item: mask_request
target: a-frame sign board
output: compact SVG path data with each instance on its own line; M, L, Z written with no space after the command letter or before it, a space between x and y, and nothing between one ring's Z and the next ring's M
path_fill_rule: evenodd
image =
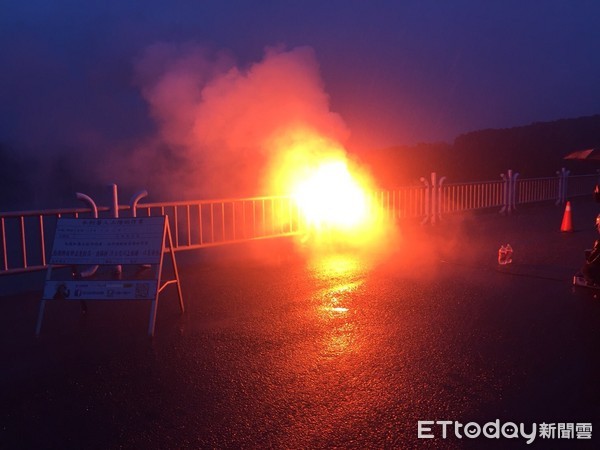
M148 300L152 302L148 330L149 336L154 334L159 294L170 284L176 284L181 312L184 313L184 304L168 218L164 216L157 217L90 219L58 218L55 236L36 326L36 336L40 333L46 302L50 300L75 300L84 302L88 300ZM72 275L53 276L58 266L93 266L92 270L86 271L95 274L88 277L81 277L78 270L74 270ZM174 278L162 280L164 253L170 254Z

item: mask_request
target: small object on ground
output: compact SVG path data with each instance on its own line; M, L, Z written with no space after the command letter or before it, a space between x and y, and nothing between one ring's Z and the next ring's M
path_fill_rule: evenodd
M510 244L506 244L501 246L498 252L498 262L500 265L504 265L511 264L512 262L513 253L513 249Z
M584 274L578 273L573 276L573 285L578 286L580 286L588 288L600 290L600 285L587 281L583 275Z

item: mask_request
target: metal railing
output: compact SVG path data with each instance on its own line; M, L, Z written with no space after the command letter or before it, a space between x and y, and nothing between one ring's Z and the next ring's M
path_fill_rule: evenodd
M441 192L439 206L439 212L443 214L463 211L475 209L480 209L496 207L502 207L504 199L504 183L501 181L490 181L478 183L455 183L442 185L440 189Z
M299 217L296 206L289 197L277 196L240 199L225 199L206 201L146 203L140 204L133 208L128 205L118 205L119 218L165 215L169 218L169 224L173 233L174 245L176 250L194 249L261 239L294 235L298 233L303 224ZM61 217L90 218L95 216L91 208L74 208L0 213L0 242L1 246L0 275L35 271L47 268L47 260L57 219ZM113 207L98 207L98 217L114 217Z
M523 179L518 181L516 204L523 204L551 200L556 200L560 180L557 178L552 179L540 178L534 178L530 179Z
M382 219L395 220L402 219L423 217L426 213L426 208L428 192L426 186L407 186L391 190L383 190L373 192L370 197L370 206L372 211L377 211Z
M137 205L136 216L168 215L174 235L174 245L177 250L193 249L253 240L285 236L297 234L303 225L296 206L289 196L266 196L241 199L225 199L206 201L147 203Z
M0 213L0 237L2 256L0 267L0 275L40 270L47 268L47 256L50 250L48 237L53 237L57 219L61 217L92 217L92 212L90 208L59 209L23 211ZM110 209L106 207L101 207L98 212L105 215Z
M306 226L293 199L287 196L271 196L237 199L144 203L138 203L139 195L131 205L118 205L116 197L112 207L97 207L99 217L118 217L168 215L176 250L188 250L261 239L290 236L302 233ZM509 176L496 181L445 183L445 176L439 179L432 173L431 183L422 178L423 185L401 187L397 189L373 192L370 197L371 212L376 210L381 220L396 221L411 218L417 218L434 223L444 215L479 209L502 208L501 212L511 212L517 205L551 200L560 205L567 198L592 194L594 186L598 181L598 175L570 176L564 169L557 177L520 179L509 171ZM0 276L46 269L57 218L62 217L94 217L93 208L63 209L7 212L0 214Z
M594 174L590 175L573 175L568 177L568 183L565 189L566 192L563 199L576 197L583 196L591 196L595 185L600 183L600 178L599 174Z

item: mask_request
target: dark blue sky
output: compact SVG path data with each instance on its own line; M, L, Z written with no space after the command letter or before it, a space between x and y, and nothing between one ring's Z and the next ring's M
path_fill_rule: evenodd
M94 2L75 0L5 2L0 19L0 140L15 148L43 149L81 145L86 139L108 144L141 136L154 125L134 80L134 63L146 47L157 42L179 43L194 42L229 54L241 68L260 60L265 47L281 44L289 48L308 46L313 47L332 110L343 118L352 134L349 145L374 147L452 140L461 133L484 128L502 128L538 122L600 113L600 1L348 1L142 1L110 0Z

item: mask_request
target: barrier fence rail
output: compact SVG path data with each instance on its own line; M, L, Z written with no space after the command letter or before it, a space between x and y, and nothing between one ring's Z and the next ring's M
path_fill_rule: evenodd
M382 190L371 193L370 199L370 209L379 211L382 218L392 220L423 217L426 213L426 208L428 192L426 186L407 186L391 190Z
M472 183L455 183L442 185L439 209L440 213L449 213L475 209L498 207L503 206L503 195L504 183L501 181L488 181L490 182Z
M297 234L302 225L297 207L289 196L253 197L252 198L238 199L224 199L208 201L146 203L137 205L136 217L144 216L165 215L169 217L174 234L174 245L177 250L186 249L193 249L258 239L262 239Z
M516 201L517 204L522 204L557 199L556 194L559 188L559 179L547 180L543 178L534 178L530 179L519 180L519 184L518 195Z
M46 269L57 219L61 217L92 218L117 217L122 220L160 215L168 216L176 251L202 248L254 240L297 235L307 228L293 199L288 196L270 196L235 199L142 203L138 203L139 197L129 205L118 205L115 188L113 207L93 207L6 212L0 213L0 276ZM377 209L382 220L395 221L414 218L433 224L444 215L470 210L500 208L500 212L509 213L521 204L554 200L558 204L564 203L565 199L592 194L594 187L598 182L598 174L573 176L563 169L555 177L522 179L510 171L499 180L477 182L445 183L446 178L431 174L431 180L421 179L422 184L372 192L369 199L371 208ZM78 198L85 200L86 196L78 193Z
M563 197L562 201L564 202L565 198L569 198L581 196L592 195L592 191L595 185L599 183L600 179L598 174L591 175L578 175L574 176L572 175L568 177L568 184L565 180L565 185L564 189L566 193Z

